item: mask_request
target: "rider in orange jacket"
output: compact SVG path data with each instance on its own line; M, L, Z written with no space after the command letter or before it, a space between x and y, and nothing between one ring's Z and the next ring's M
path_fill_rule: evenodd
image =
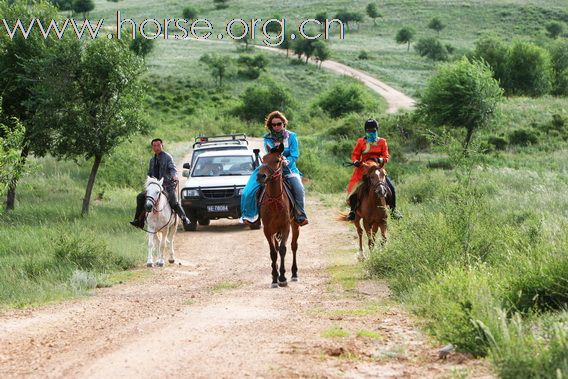
M374 160L380 164L386 164L389 159L388 145L385 138L379 138L377 134L378 126L378 122L373 119L368 119L365 123L365 128L366 136L358 139L352 153L351 158L355 168L349 183L348 188L350 211L348 217L349 220L354 220L358 201L357 194L357 189L361 183L364 171L361 163L370 160ZM402 214L396 209L396 201L395 188L391 181L387 175L387 183L392 193L389 205L393 218L398 219L402 218Z

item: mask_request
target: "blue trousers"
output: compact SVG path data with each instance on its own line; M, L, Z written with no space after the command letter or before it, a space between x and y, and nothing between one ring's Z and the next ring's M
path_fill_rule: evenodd
M257 180L258 167L252 173L250 178L243 190L241 200L241 219L253 222L257 220L259 215L258 204L256 195L261 187ZM300 222L307 218L305 213L304 202L305 193L303 184L302 184L300 175L296 174L285 174L285 180L289 185L293 193L295 210L295 219Z

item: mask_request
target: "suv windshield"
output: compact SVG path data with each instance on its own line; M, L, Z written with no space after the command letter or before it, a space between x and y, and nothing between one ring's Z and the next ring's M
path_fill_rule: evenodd
M236 145L232 144L230 145L219 145L214 147L200 148L194 150L192 155L192 159L191 162L195 162L198 156L204 153L209 152L215 151L232 150L245 150L249 149L246 146L242 145Z
M215 157L199 157L192 171L192 177L217 176L233 176L250 175L253 170L253 160L252 156L219 156Z

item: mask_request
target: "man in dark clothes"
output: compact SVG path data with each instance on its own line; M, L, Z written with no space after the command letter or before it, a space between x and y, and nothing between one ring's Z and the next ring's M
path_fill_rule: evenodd
M171 155L163 150L163 143L161 139L157 138L152 140L151 144L154 156L150 159L147 176L155 178L159 180L163 178L163 186L166 193L170 206L181 219L183 223L187 226L191 224L184 211L177 199L176 192L176 184L178 180L176 167ZM136 227L143 228L145 216L144 207L146 192L140 192L137 197L137 206L134 220L129 223Z

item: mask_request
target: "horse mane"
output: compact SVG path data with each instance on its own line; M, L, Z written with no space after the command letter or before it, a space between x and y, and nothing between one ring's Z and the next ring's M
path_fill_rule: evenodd
M161 186L159 182L160 182L159 180L153 177L147 177L144 188L146 188L152 183L159 184Z

